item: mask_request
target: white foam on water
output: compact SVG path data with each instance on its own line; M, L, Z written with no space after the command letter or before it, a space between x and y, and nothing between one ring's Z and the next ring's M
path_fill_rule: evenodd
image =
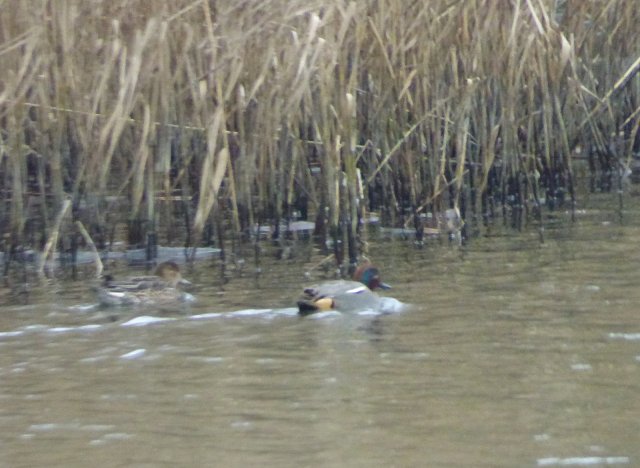
M31 324L33 325L28 325L22 328L26 331L39 331L46 330L48 327L46 325L40 324Z
M629 464L630 461L629 457L621 456L605 457L589 456L587 457L572 457L564 458L554 457L542 458L537 460L537 466L584 466L607 465L612 465Z
M107 358L107 356L90 356L92 357L88 357L80 359L79 362L86 363L94 363L106 360Z
M571 369L575 371L590 371L592 370L592 366L590 364L586 363L576 363L578 364L573 364L571 365Z
M82 425L76 422L71 422L55 423L39 423L33 424L29 426L28 431L35 432L48 432L61 430L66 431L93 430L92 426ZM106 430L109 426L104 425L100 425L101 430Z
M210 357L199 357L195 356L197 357L192 357L188 358L188 359L200 362L207 364L215 364L220 363L225 361L225 358L221 357L214 356Z
M363 316L376 316L381 314L381 312L377 310L370 309L366 309L358 312L357 313L358 315Z
M332 311L324 311L311 314L305 317L305 318L309 319L318 320L330 318L333 318L342 316L343 315L339 311L335 311L331 310Z
M146 349L142 348L140 348L124 354L120 356L121 359L130 360L138 359L146 354Z
M634 341L640 340L640 333L609 333L608 337L612 339L621 339L625 340Z
M143 316L136 317L128 321L121 324L122 327L139 326L146 326L152 324L176 320L175 318L169 317L161 317L149 316L145 315Z
M98 304L92 303L88 304L83 304L73 305L67 308L72 311L87 312L93 311L99 308Z
M45 330L48 333L62 333L80 331L78 332L87 331L92 331L97 330L103 328L103 326L99 324L89 324L87 325L83 325L75 327L52 327Z
M20 336L24 334L24 331L18 330L14 331L0 332L0 339L5 338L11 337Z
M246 309L242 310L231 312L224 315L234 317L259 316L265 316L271 314L273 311L273 309Z
M244 309L236 311L226 312L213 312L194 315L187 318L191 320L202 320L228 318L247 317L256 317L271 318L281 316L298 316L298 308L285 308L283 309Z
M0 332L0 339L21 336L28 332L41 332L55 334L74 332L96 331L104 327L100 324L90 324L78 326L56 327L48 327L44 325L36 324L26 326L19 330Z
M127 440L133 437L131 434L119 432L120 433L117 432L113 433L109 433L104 435L103 438L105 440Z
M90 441L89 445L94 446L102 446L110 442L117 441L122 441L127 440L133 438L133 435L126 433L110 433L106 434L100 438Z
M211 319L222 318L224 314L215 312L210 312L212 313L208 313L193 315L187 318L191 319L189 320L202 320Z
M292 308L276 309L273 311L279 315L290 316L297 316L299 315L299 311L297 307L290 307Z
M54 430L61 429L62 425L61 424L53 423L43 423L39 424L33 424L27 429L31 431L42 432L46 432Z
M63 333L68 332L74 330L74 328L72 327L53 327L48 329L47 328L46 332L51 333Z

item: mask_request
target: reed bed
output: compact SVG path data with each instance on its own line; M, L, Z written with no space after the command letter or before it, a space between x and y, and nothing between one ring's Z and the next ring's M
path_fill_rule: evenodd
M315 220L317 233L332 239L338 264L354 263L363 246L362 222L374 210L386 225L414 228L419 241L428 227L442 230L442 215L451 209L473 227L500 220L519 227L564 203L575 201L574 160L577 153L588 161L595 190L611 188L620 168L629 167L639 149L640 89L640 14L633 1L615 0L597 2L536 0L489 1L299 0L176 0L170 3L141 0L13 0L0 2L0 173L2 250L12 255L26 248L42 249L53 240L60 248L71 249L90 238L102 250L116 242L152 246L159 242L196 246L228 239L255 238L259 226L273 226L274 236L282 237L281 226L297 218Z

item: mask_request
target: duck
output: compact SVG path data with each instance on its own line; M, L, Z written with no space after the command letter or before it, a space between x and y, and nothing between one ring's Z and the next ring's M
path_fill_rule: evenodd
M173 306L196 301L194 296L181 290L177 286L191 286L191 282L182 277L178 264L173 261L164 261L158 265L153 276L146 276L132 277L122 280L116 280L110 275L105 275L102 285L97 288L97 292L99 303L104 306Z
M333 280L310 286L304 288L303 293L297 303L299 315L304 316L319 312L334 310L340 312L348 312L371 311L383 313L394 312L402 308L402 303L393 298L379 296L372 290L379 289L391 289L391 286L381 280L378 268L370 264L364 264L357 268L353 275L353 280Z

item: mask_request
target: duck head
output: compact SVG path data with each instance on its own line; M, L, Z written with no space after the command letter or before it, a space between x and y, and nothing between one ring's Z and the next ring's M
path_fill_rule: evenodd
M155 272L156 275L161 278L173 287L175 287L180 284L181 285L191 285L192 283L182 277L179 266L175 262L171 261L166 261L159 264L156 269Z
M391 289L391 286L381 281L380 274L378 268L369 263L367 263L362 265L357 268L353 275L353 279L362 283L372 290L379 288L382 289Z

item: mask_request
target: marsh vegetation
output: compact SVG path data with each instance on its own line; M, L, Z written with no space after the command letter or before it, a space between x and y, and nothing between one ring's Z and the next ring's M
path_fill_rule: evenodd
M638 154L640 107L640 14L634 1L616 0L596 2L536 0L488 1L295 0L237 1L51 0L36 3L26 0L0 1L0 230L7 259L26 249L74 249L92 239L99 251L120 240L131 246L163 244L197 246L254 238L260 227L270 226L274 238L281 238L289 222L309 219L322 239L332 238L338 264L353 261L362 247L364 221L375 211L384 225L413 229L419 242L425 233L446 230L443 213L460 213L466 228L481 229L486 223L507 222L518 228L531 221L542 224L544 211L574 205L575 156L586 162L594 190L611 190Z

